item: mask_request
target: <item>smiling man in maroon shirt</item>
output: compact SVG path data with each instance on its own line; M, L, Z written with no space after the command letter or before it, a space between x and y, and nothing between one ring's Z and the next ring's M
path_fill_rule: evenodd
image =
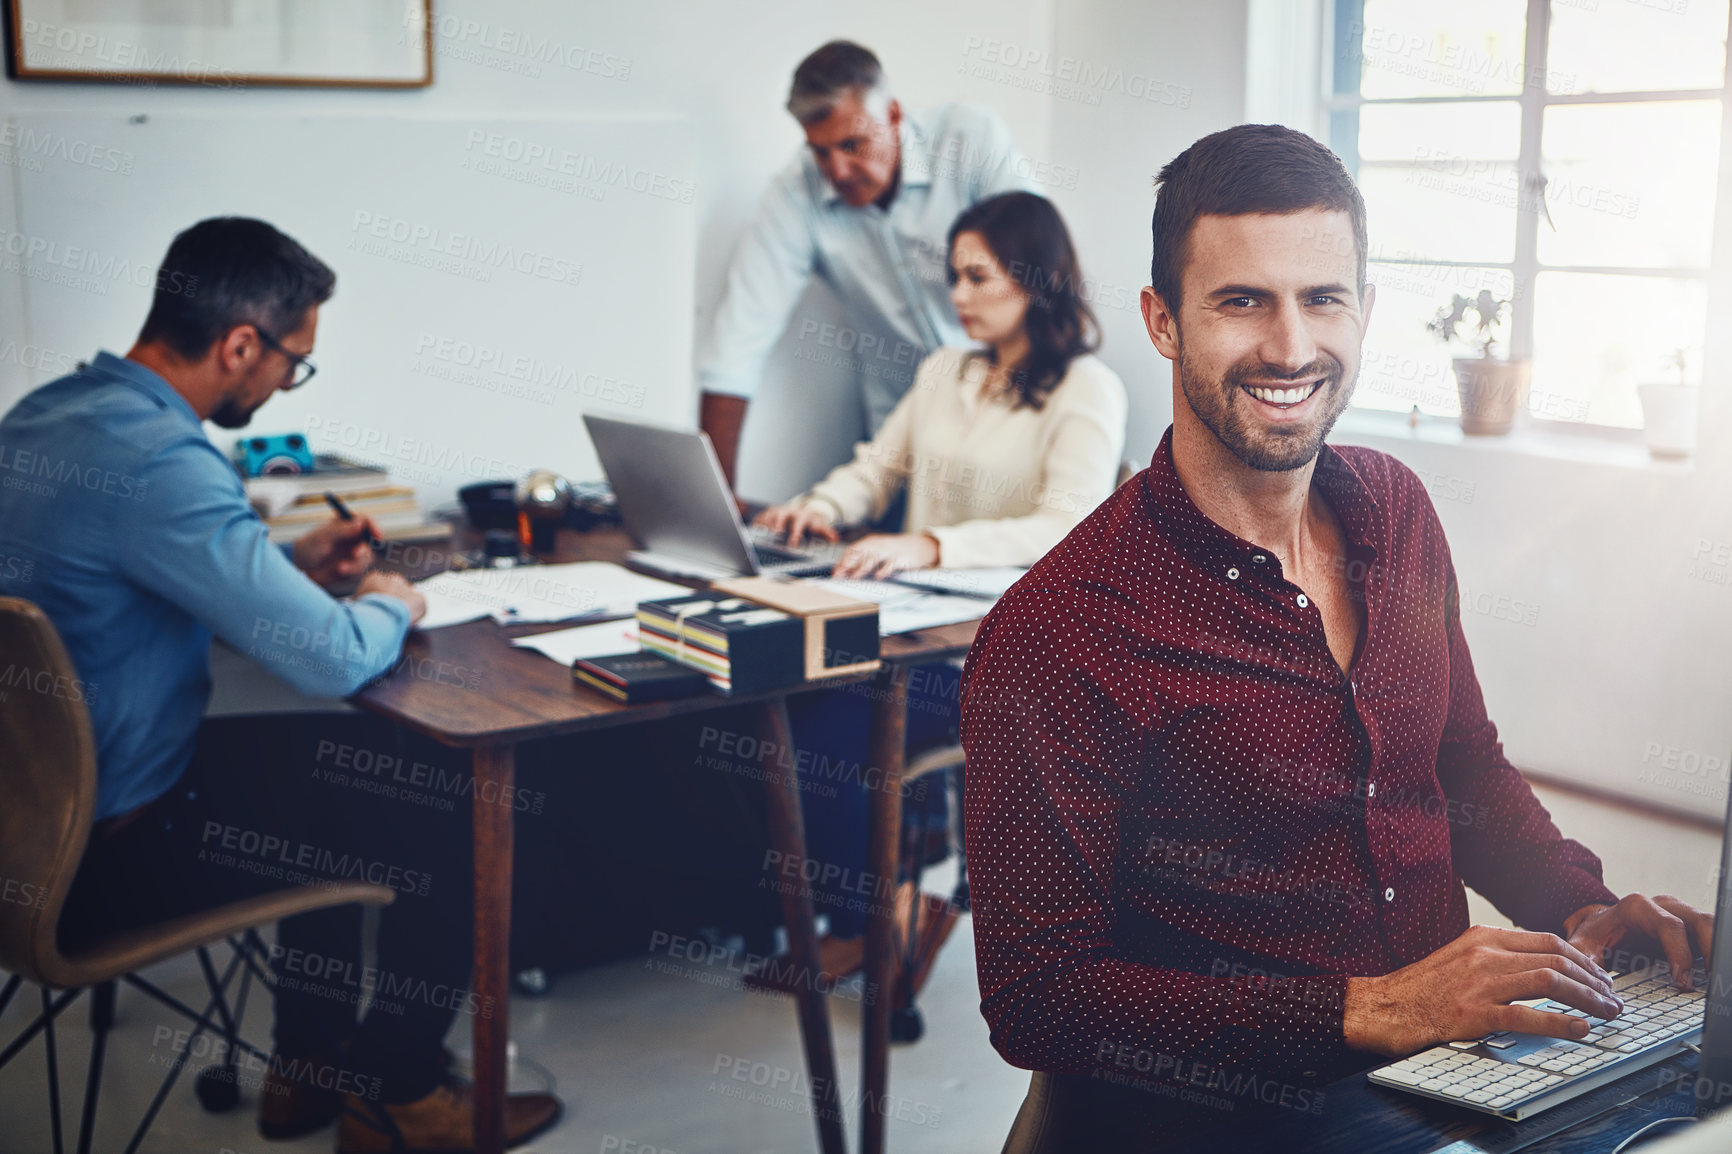
M1314 1110L1318 1085L1380 1058L1503 1029L1576 1038L1585 1022L1510 1003L1547 996L1603 1018L1620 1010L1600 963L1607 948L1648 940L1678 967L1709 948L1712 918L1670 897L1616 896L1602 883L1599 859L1561 834L1503 753L1472 669L1447 542L1421 481L1387 454L1323 442L1352 395L1371 306L1363 200L1337 157L1308 136L1281 127L1244 125L1201 139L1163 169L1153 222L1154 262L1141 307L1152 343L1173 364L1174 420L1147 470L1121 488L1005 596L983 624L965 672L966 825L983 1011L996 1049L1015 1066L1053 1072L1060 1113L1120 1142L1181 1132L1259 1103ZM1465 883L1525 929L1469 927Z

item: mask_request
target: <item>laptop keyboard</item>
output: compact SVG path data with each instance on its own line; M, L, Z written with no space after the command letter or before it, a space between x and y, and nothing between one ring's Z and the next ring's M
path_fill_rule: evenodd
M1625 1008L1612 1020L1595 1018L1561 1003L1546 1000L1536 1008L1586 1018L1591 1030L1580 1042L1505 1031L1435 1047L1373 1071L1368 1076L1374 1084L1405 1090L1509 1118L1527 1117L1679 1051L1681 1042L1694 1040L1704 1021L1706 975L1699 970L1694 991L1679 991L1666 974L1613 985Z
M753 549L761 565L775 566L801 562L832 567L839 559L845 548L842 544L829 542L822 539L806 538L798 549L790 550L782 545L783 537L769 530L753 527L747 531Z

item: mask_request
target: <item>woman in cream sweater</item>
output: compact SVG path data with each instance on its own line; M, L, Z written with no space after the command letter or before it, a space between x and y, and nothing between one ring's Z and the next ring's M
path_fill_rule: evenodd
M1121 380L1093 354L1098 326L1080 291L1082 280L1071 241L1058 212L1041 197L1016 191L979 202L957 219L949 233L952 297L965 330L983 349L941 348L922 361L911 388L873 439L810 491L759 516L758 522L785 533L793 545L809 534L836 541L838 524L878 519L903 487L908 492L906 532L865 536L844 553L835 571L839 577L882 577L905 567L1027 566L1037 561L1111 493L1125 442L1126 396ZM866 876L866 807L865 779L843 776L801 790L809 855L846 878ZM795 744L815 764L862 765L868 758L868 699L851 687L798 695L788 702ZM909 677L908 749L917 751L954 737L960 673L942 662ZM814 886L817 912L830 918L820 960L825 973L838 978L859 967L864 917L857 892ZM903 813L934 816L929 805L910 800Z
M922 361L911 387L874 438L806 494L764 511L756 520L798 543L808 534L835 541L839 524L877 520L901 488L907 488L906 532L865 536L842 554L837 577L881 577L902 568L1026 566L1039 559L1112 491L1123 449L1127 398L1120 378L1093 354L1098 326L1080 292L1081 276L1068 232L1050 201L1015 191L977 203L957 219L950 232L952 298L965 331L985 349L941 348Z

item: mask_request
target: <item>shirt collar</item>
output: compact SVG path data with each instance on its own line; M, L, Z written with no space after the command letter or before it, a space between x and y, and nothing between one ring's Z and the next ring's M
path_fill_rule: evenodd
M1190 499L1174 467L1171 449L1173 430L1169 425L1144 476L1144 487L1155 519L1175 543L1211 554L1242 558L1260 548L1236 536L1203 514ZM1320 449L1312 482L1321 490L1342 522L1349 547L1374 546L1374 531L1382 512L1366 481L1351 462L1326 443Z
M929 135L916 114L904 112L899 130L899 147L901 172L897 195L898 201L907 189L915 187L929 187L933 182L933 161L929 141ZM841 202L841 195L817 168L808 151L806 156L822 189L822 200L827 207ZM892 207L898 202L893 200Z
M195 427L202 427L202 420L186 399L159 374L138 362L100 350L85 372L115 378L146 393L166 408L184 415Z

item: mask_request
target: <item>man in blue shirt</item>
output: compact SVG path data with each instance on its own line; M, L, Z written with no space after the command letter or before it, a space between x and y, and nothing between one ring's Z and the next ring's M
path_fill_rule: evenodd
M260 1129L279 1138L325 1126L347 1101L338 1150L387 1150L394 1130L409 1149L466 1147L472 1130L470 1101L446 1076L441 1044L467 988L469 954L467 804L431 813L377 792L332 789L338 755L403 758L409 738L359 714L202 722L210 688L209 653L213 635L252 657L307 694L344 697L391 669L425 602L401 576L370 571L372 521L334 519L288 546L273 546L233 467L203 434L202 421L239 429L272 395L307 383L319 309L334 292L335 274L293 240L262 221L219 217L188 228L170 245L143 330L124 358L109 353L28 395L0 420L0 546L30 563L0 569L0 593L34 600L53 621L75 665L97 745L96 824L60 921L67 945L317 877L364 877L400 891L381 917L372 1009L357 1026L354 989L319 978L360 973L359 917L353 907L289 919L279 925L276 1048L261 1095ZM556 1100L513 1101L514 1138L557 1118ZM384 986L410 994L382 1011ZM352 598L328 590L359 578Z
M879 61L867 48L837 40L814 51L796 69L787 106L806 136L807 148L775 177L734 257L708 352L700 367L701 418L731 486L741 426L767 357L812 278L822 278L851 310L846 332L808 334L816 346L856 362L861 379L868 436L874 433L908 388L920 360L942 345L968 343L950 301L947 277L947 232L957 215L977 201L1011 189L1032 191L1026 162L999 116L983 106L952 103L921 115L906 114L890 93Z

